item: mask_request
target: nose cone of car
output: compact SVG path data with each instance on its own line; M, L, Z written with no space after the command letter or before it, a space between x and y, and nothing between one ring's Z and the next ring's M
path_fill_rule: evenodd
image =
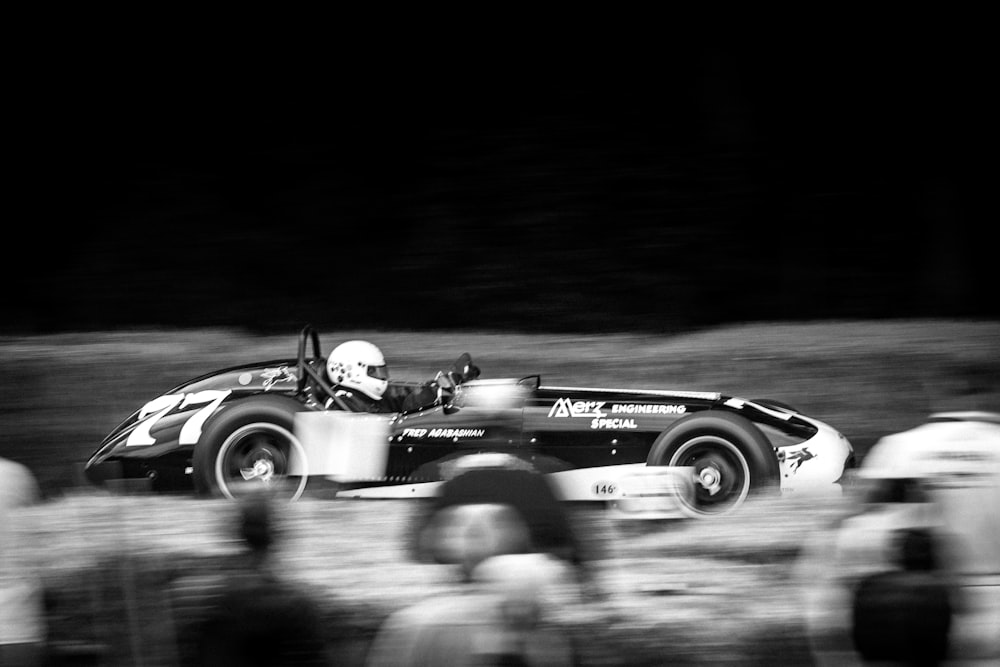
M103 487L107 481L121 478L123 471L121 461L114 455L120 444L117 439L110 439L103 444L90 458L84 465L84 474L88 482Z
M121 479L123 475L123 468L121 462L116 460L97 460L93 459L85 464L84 469L84 473L87 481L92 484L99 486L105 486L109 480L114 480Z

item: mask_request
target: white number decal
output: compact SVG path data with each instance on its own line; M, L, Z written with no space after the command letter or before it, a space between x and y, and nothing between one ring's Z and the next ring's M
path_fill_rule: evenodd
M139 416L140 422L128 437L126 446L142 446L155 444L155 439L151 437L150 432L153 425L163 416L183 400L183 394L161 396L144 405L140 411ZM154 416L144 421L147 417L156 412Z
M187 406L208 403L205 407L194 413L184 424L180 432L178 444L195 444L200 437L203 424L231 392L231 390L205 390L197 393L164 395L149 402L140 410L139 416L140 422L126 440L126 446L146 446L155 444L156 440L152 437L150 432L155 423L176 407L183 409Z
M179 438L179 444L195 444L200 437L203 424L229 394L232 390L203 390L203 391L186 395L181 405L181 409L189 405L208 403L205 407L196 412L182 427Z

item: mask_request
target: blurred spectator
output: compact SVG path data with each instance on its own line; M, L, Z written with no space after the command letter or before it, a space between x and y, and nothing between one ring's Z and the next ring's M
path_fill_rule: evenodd
M45 652L46 628L43 588L37 577L18 564L18 551L22 546L14 515L18 509L34 504L40 500L39 488L31 471L20 463L0 458L0 665L17 665L27 667L43 664Z
M577 533L565 504L561 502L545 476L534 471L509 467L483 467L468 470L457 475L444 484L432 503L430 510L417 525L416 558L421 561L452 562L440 559L448 555L435 552L433 547L442 546L436 539L436 525L451 516L446 510L472 505L493 504L510 506L527 531L527 545L522 549L549 554L571 565L575 575L586 585L588 578L588 558L585 545Z
M463 586L456 594L421 601L390 616L381 627L368 655L368 665L571 665L576 663L576 652L567 632L554 620L559 605L571 605L581 600L576 562L580 556L572 529L550 489L541 491L548 484L539 474L505 469L468 470L445 484L418 536L418 553L436 562L455 565Z
M853 643L862 658L870 662L886 661L891 663L933 665L941 664L947 656L949 635L953 612L953 589L939 565L937 535L926 529L900 530L896 541L896 569L864 577L855 591L853 603Z
M505 554L520 554L532 552L532 543L528 527L516 510L509 505L500 503L470 503L446 506L437 511L421 533L422 548L432 553L436 562L458 565L461 578L465 581L472 581L474 569L483 561L493 556Z
M265 495L247 497L241 504L239 532L248 548L246 567L228 579L213 611L199 629L195 664L209 666L275 667L331 664L328 656L321 610L314 599L277 575L271 556L275 535L272 523L272 507Z
M851 514L804 551L806 620L817 663L841 664L856 651L856 658L918 664L1000 664L1000 525L995 508L1000 507L1000 414L976 411L934 413L920 426L882 438L863 459L859 475L858 497Z

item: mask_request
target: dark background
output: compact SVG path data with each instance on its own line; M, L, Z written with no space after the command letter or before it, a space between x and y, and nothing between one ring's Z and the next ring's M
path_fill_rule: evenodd
M7 220L3 333L160 326L235 326L284 333L310 321L325 330L347 327L667 332L734 321L841 318L996 317L994 250L982 204L992 160L991 76L986 49L974 39L946 41L923 35L897 42L878 35L870 40L804 38L782 45L748 39L618 54L596 42L587 53L554 51L549 58L519 57L516 39L484 62L459 49L432 63L404 50L375 65L373 49L278 58L266 48L253 58L240 50L210 58L184 58L181 43L151 59L120 50L95 58L88 49L64 50L11 99L15 197L23 202Z

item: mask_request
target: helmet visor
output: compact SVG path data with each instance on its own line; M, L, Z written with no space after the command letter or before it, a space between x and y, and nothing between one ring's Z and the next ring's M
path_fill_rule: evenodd
M387 365L380 365L378 366L368 366L367 371L367 375L373 378L381 380L389 380L389 375Z

